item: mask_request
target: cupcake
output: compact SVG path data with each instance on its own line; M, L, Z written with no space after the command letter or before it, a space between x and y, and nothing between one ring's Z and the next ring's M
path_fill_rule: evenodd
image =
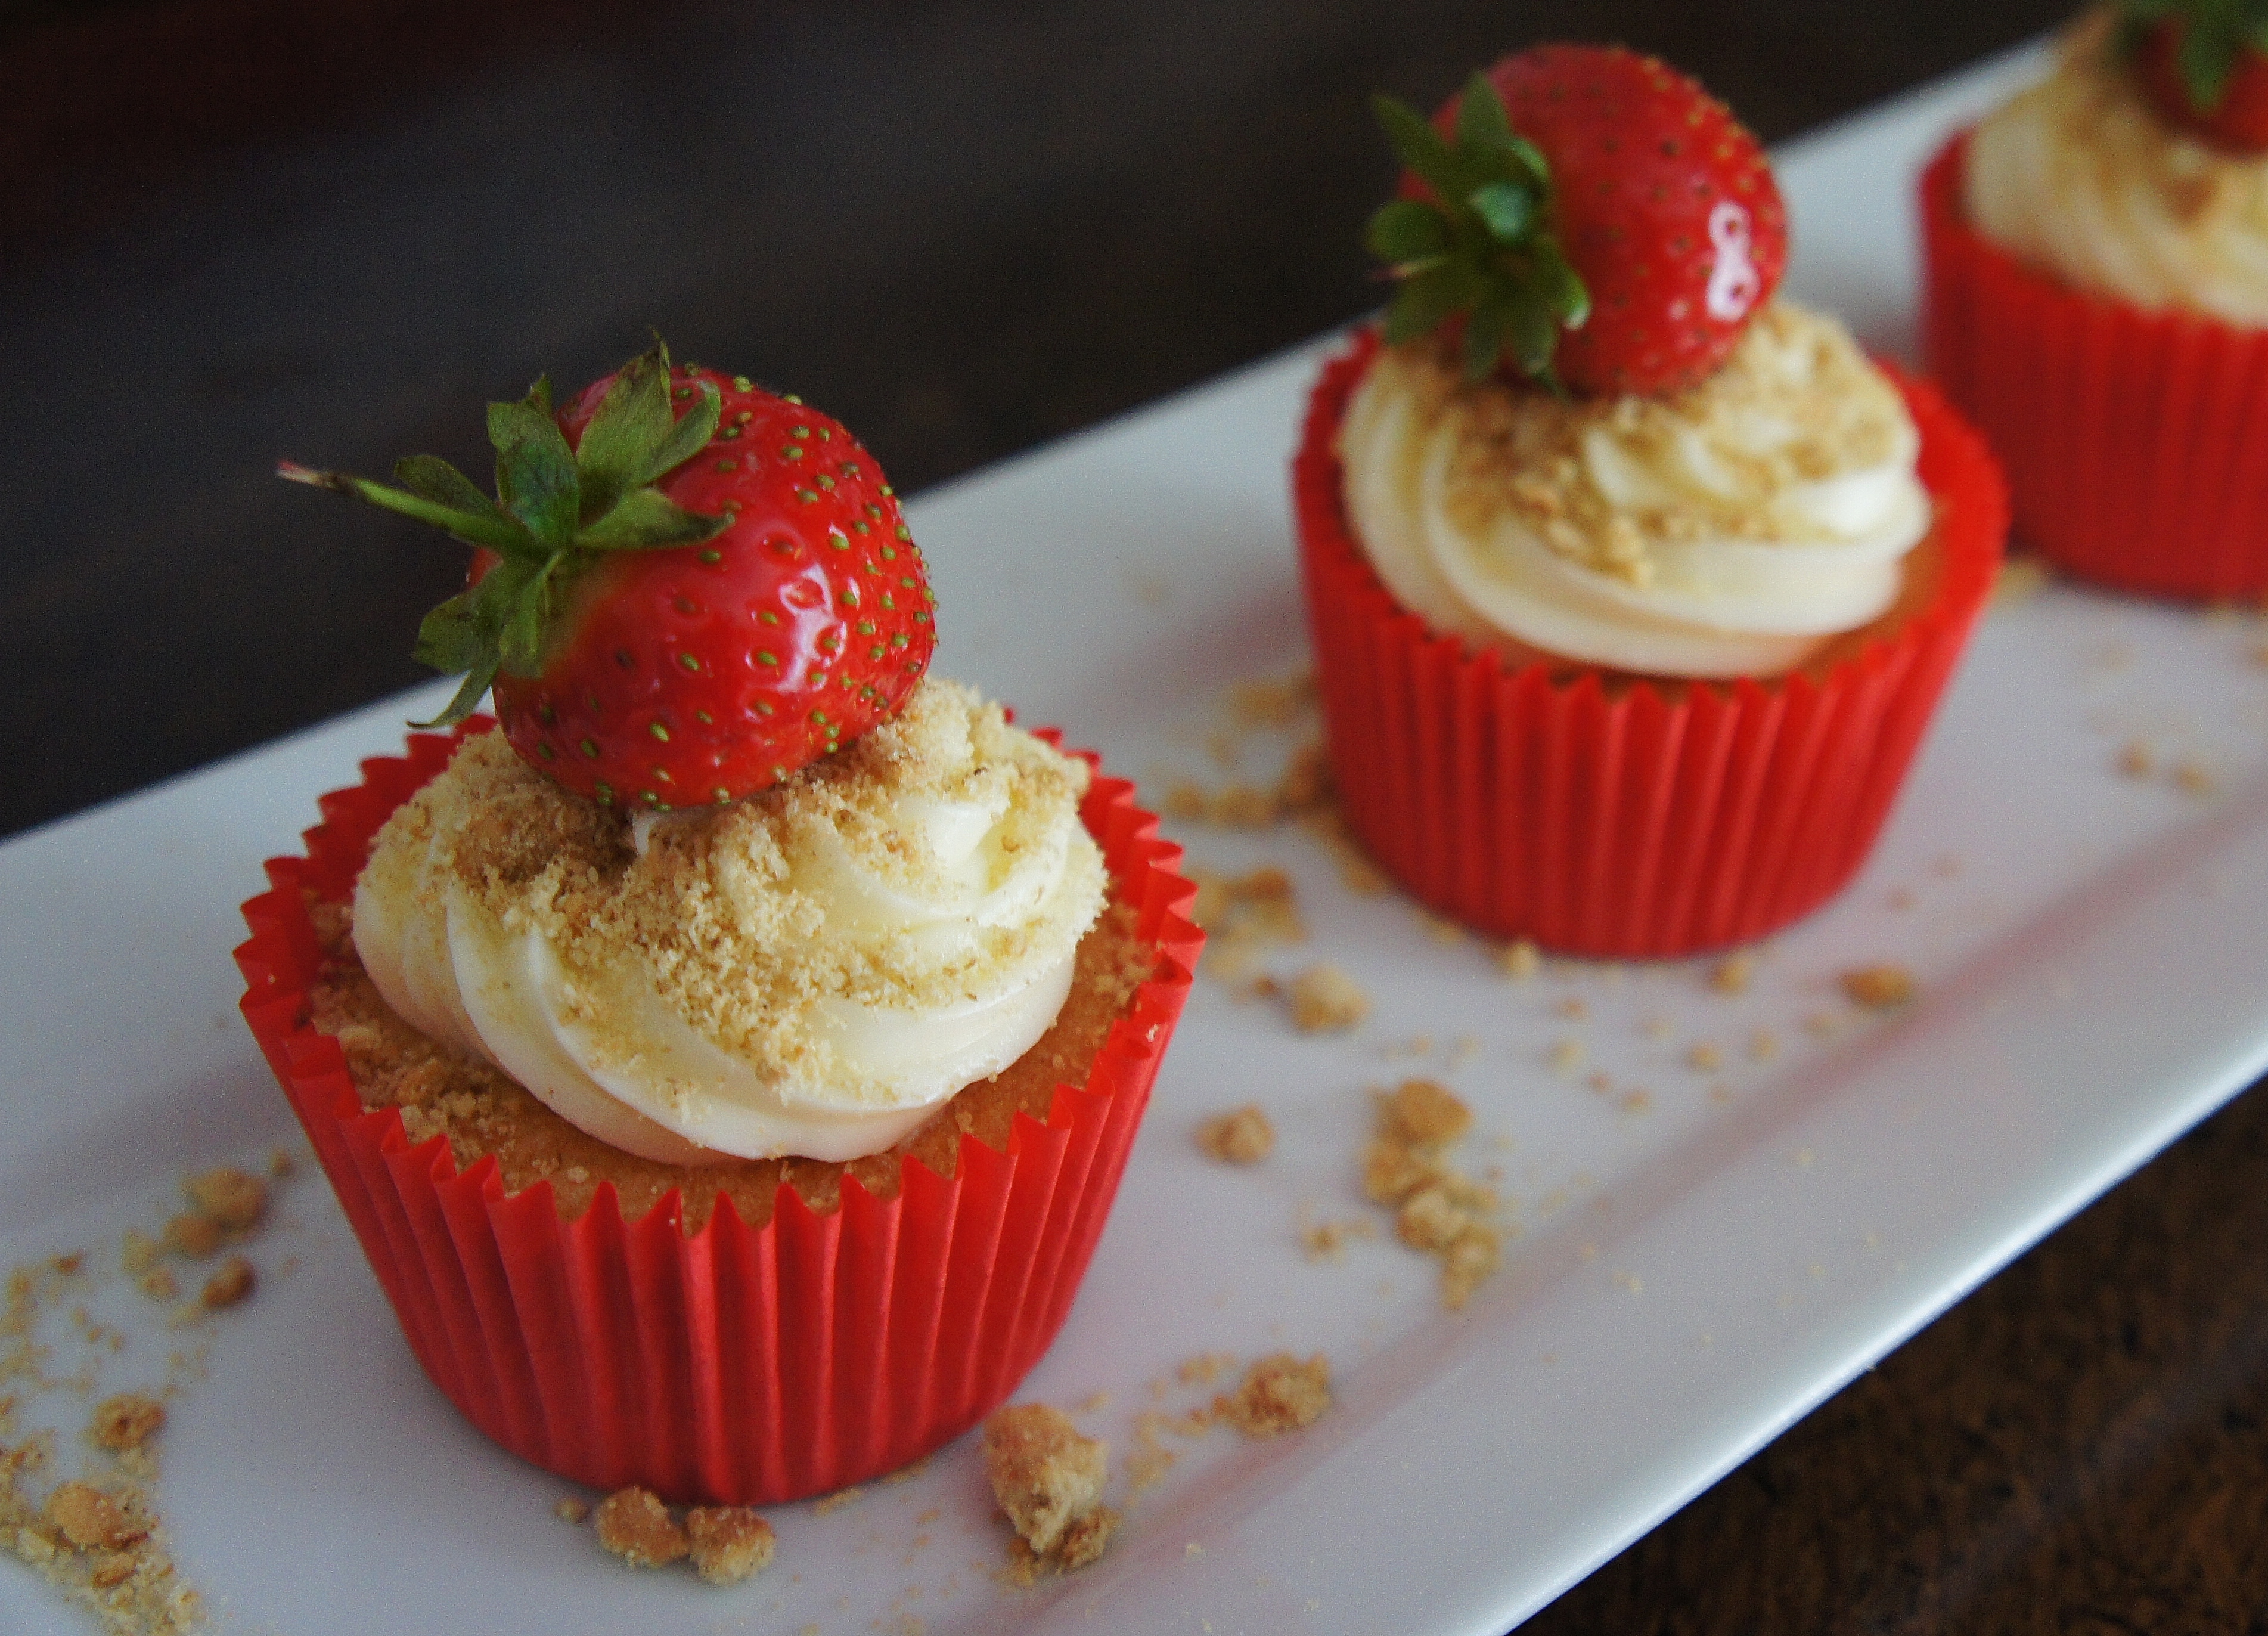
M1332 763L1349 826L1389 873L1428 905L1476 929L1584 955L1669 956L1757 938L1825 901L1864 860L1990 587L2006 522L1997 470L1979 441L1928 387L1867 359L1837 323L1776 298L1786 232L1778 190L1755 140L1690 79L1624 49L1546 45L1503 61L1429 121L1383 98L1379 114L1409 173L1368 235L1398 282L1387 317L1328 365L1313 395L1293 475L1302 563Z
M1940 150L1922 179L1928 360L1947 393L1987 435L2007 468L2017 536L2071 572L2121 589L2173 597L2226 597L2268 591L2268 59L2240 34L2234 8L2177 4L2132 8L2154 20L2123 26L2110 9L2085 13L2058 41L2052 72Z
M1125 784L927 669L935 629L922 560L871 457L824 415L654 350L555 412L541 382L523 404L491 406L498 499L430 458L402 462L400 488L287 466L293 475L439 524L478 548L469 587L426 620L420 653L468 675L445 719L325 800L305 855L270 861L274 889L247 904L245 1010L429 1376L484 1433L544 1469L603 1489L637 1484L677 1500L768 1504L895 1470L975 1424L1006 1397L1060 1327L1101 1230L1197 951L1177 858ZM492 688L497 720L471 714Z

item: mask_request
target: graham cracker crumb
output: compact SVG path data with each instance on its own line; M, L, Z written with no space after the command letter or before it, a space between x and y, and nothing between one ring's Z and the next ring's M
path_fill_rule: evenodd
M1289 992L1293 1024L1301 1033L1339 1032L1355 1028L1369 1014L1369 997L1350 975L1334 963L1327 962L1310 967L1291 981Z
M196 1211L229 1232L242 1232L260 1223L267 1209L267 1184L260 1178L232 1167L223 1167L188 1177L183 1190Z
M130 1520L125 1508L107 1493L83 1482L68 1481L60 1485L50 1496L46 1509L48 1518L75 1551L116 1550L147 1538L148 1529Z
M691 1548L685 1531L672 1517L660 1499L650 1490L632 1485L610 1493L597 1506L594 1526L599 1544L634 1569L659 1568L685 1558Z
M1364 1153L1363 1191L1374 1202L1395 1207L1395 1234L1405 1244L1437 1256L1442 1262L1441 1301L1447 1310L1461 1310L1477 1286L1500 1264L1502 1234L1492 1220L1499 1205L1496 1192L1442 1161L1443 1152L1468 1133L1473 1122L1470 1109L1446 1088L1430 1080L1412 1080L1375 1100L1377 1130Z
M1179 1458L1174 1451L1160 1441L1157 1433L1166 1424L1164 1417L1147 1410L1137 1416L1134 1429L1135 1445L1128 1462L1130 1493L1138 1496L1161 1481Z
M2188 793L2197 795L2211 794L2218 789L2220 782L2218 776L2209 765L2196 757L2183 757L2176 763L2173 770L2173 777L2176 787Z
M1711 1042L1698 1042L1692 1045L1686 1053L1686 1065L1697 1072L1713 1072L1723 1067L1723 1051Z
M1540 948L1532 940L1521 939L1506 945L1497 953L1496 961L1499 969L1507 978L1516 982L1524 982L1535 976L1542 969L1543 959Z
M1709 986L1718 992L1728 995L1738 995L1747 991L1752 981L1755 962L1752 955L1737 952L1717 962L1711 969L1708 978Z
M137 1229L128 1229L123 1236L121 1260L123 1270L131 1274L145 1273L157 1264L164 1251L158 1241Z
M287 1179L295 1174L298 1162L290 1150L279 1146L271 1152L269 1161L269 1175L276 1179Z
M1758 1062L1769 1062L1778 1055L1779 1049L1778 1036L1771 1029L1760 1027L1752 1032L1748 1042L1748 1053L1752 1059Z
M2033 599L2053 580L2053 571L2043 559L2034 555L2007 556L1999 568L1991 596L1992 606L1996 609L2016 606Z
M97 1405L88 1433L96 1445L116 1453L139 1448L163 1426L167 1416L163 1404L142 1392L126 1392L108 1397Z
M1114 1518L1094 1523L1088 1521L1099 1508L1108 1468L1108 1445L1079 1433L1068 1417L1048 1404L1026 1404L998 1410L985 1423L983 1439L983 1461L995 1499L1019 1537L1012 1546L1012 1566L1064 1567L1082 1566L1100 1554ZM1017 1544L1025 1548L1023 1557L1014 1554Z
M1371 1221L1359 1218L1302 1223L1300 1229L1303 1253L1309 1262L1343 1261L1348 1242L1375 1237L1375 1227Z
M1250 1103L1204 1121L1197 1131L1197 1146L1215 1160L1240 1166L1254 1165L1266 1159L1272 1151L1276 1133L1265 1112L1256 1104Z
M863 1488L854 1485L828 1493L820 1498L814 1504L814 1515L825 1516L854 1505L863 1498Z
M1571 1072L1580 1067L1585 1059L1585 1047L1580 1040L1563 1036L1553 1043L1547 1053L1546 1065L1557 1072Z
M208 1310L219 1310L239 1304L253 1293L256 1280L255 1271L251 1263L241 1256L231 1256L205 1283L200 1295L201 1305Z
M193 1258L203 1258L218 1249L223 1231L217 1223L202 1213L188 1212L173 1218L166 1226L165 1235L168 1247L176 1253Z
M1432 1153L1464 1137L1474 1122L1470 1109L1451 1092L1436 1082L1420 1078L1403 1080L1392 1094L1380 1100L1379 1115L1382 1130L1419 1153Z
M1908 968L1892 962L1846 971L1839 977L1839 984L1845 996L1857 1004L1875 1010L1895 1009L1911 1001L1918 991L1916 981Z
M1440 1167L1428 1159L1411 1151L1403 1141L1390 1134L1374 1137L1364 1150L1363 1190L1366 1197L1377 1204L1395 1205L1431 1182L1440 1174Z
M1176 1377L1182 1384L1210 1385L1227 1370L1233 1367L1237 1360L1236 1353L1222 1352L1204 1353L1183 1361L1176 1368Z
M578 1496L565 1496L556 1501L552 1508L555 1515L571 1525L579 1525L589 1518L592 1509L588 1502Z
M2127 742L2117 751L2115 768L2121 776L2137 779L2147 779L2155 774L2157 763L2154 751L2146 742L2139 740Z
M1556 1002L1552 1008L1555 1014L1570 1021L1581 1021L1588 1016L1588 1007L1587 1003L1580 996L1567 996Z
M1262 726L1278 729L1293 727L1315 700L1315 684L1312 673L1303 672L1282 679L1246 681L1236 683L1231 689L1231 714L1238 727Z
M694 1567L703 1582L721 1586L737 1584L768 1566L774 1557L777 1541L772 1526L749 1507L696 1507L686 1512L685 1527Z
M1303 1362L1288 1352L1261 1358L1249 1367L1237 1392L1216 1396L1213 1411L1249 1438L1268 1438L1307 1426L1330 1407L1329 1371L1327 1358L1319 1352Z
M179 1288L174 1274L169 1270L161 1267L147 1273L139 1281L138 1287L144 1294L156 1300L171 1301L178 1295Z

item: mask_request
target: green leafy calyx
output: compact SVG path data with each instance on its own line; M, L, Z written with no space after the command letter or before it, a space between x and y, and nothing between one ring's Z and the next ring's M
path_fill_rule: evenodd
M2240 56L2247 48L2268 55L2268 0L2120 0L2129 51L2151 28L2170 20L2178 24L2180 31L2175 56L2185 99L2195 114L2210 117L2224 102Z
M1400 198L1379 209L1367 225L1366 242L1397 284L1385 321L1385 339L1400 343L1432 333L1454 318L1463 318L1462 371L1469 380L1484 380L1507 358L1527 375L1557 388L1550 365L1559 333L1583 325L1590 313L1589 292L1564 254L1552 228L1553 184L1548 162L1535 145L1512 130L1504 100L1484 75L1476 74L1461 96L1452 143L1410 107L1382 93L1373 99L1375 115L1401 162L1432 192L1429 198Z
M568 585L610 552L693 544L712 539L731 520L686 512L651 485L703 448L715 432L722 405L716 387L703 380L700 399L680 417L672 413L668 350L659 343L618 372L576 448L571 450L555 416L549 379L538 379L524 401L489 405L487 430L496 451L496 497L492 499L447 462L430 455L408 456L394 468L398 487L345 474L279 464L278 475L350 495L441 528L462 542L492 550L501 558L476 584L434 608L421 623L416 657L446 674L466 673L465 681L440 717L420 726L453 725L468 716L499 672L530 677L541 672Z

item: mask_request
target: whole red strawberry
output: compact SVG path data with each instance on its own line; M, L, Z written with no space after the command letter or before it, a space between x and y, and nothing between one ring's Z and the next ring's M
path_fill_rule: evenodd
M934 647L933 597L892 490L870 455L836 422L798 402L696 366L674 367L659 345L555 413L547 380L520 403L490 405L499 496L493 501L440 460L411 456L394 468L401 488L284 464L280 475L349 493L440 527L477 548L468 589L430 613L420 630L418 657L467 678L439 722L462 720L493 684L499 722L520 755L570 789L599 800L659 809L731 800L770 786L895 713L925 670Z
M2149 0L2126 8L2138 30L2133 41L2135 70L2154 108L2170 127L2240 156L2268 152L2268 4L2252 0Z
M1668 394L1700 381L1722 361L1780 279L1787 253L1785 208L1758 142L1696 83L1653 59L1621 48L1549 43L1503 59L1427 122L1389 97L1376 99L1377 114L1407 168L1399 198L1372 218L1368 241L1399 281L1386 327L1388 339L1401 342L1459 322L1466 373L1476 380L1501 367L1588 394Z

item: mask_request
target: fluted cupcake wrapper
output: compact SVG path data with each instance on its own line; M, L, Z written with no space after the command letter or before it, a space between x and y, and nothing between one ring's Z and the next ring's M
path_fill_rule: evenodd
M325 959L307 903L344 899L386 815L446 764L455 737L412 737L406 757L365 762L364 784L325 796L305 855L269 862L273 889L244 905L253 935L236 953L248 985L242 1009L312 1142L417 1359L435 1384L490 1438L540 1467L600 1489L637 1482L675 1500L769 1504L825 1492L897 1469L967 1429L1005 1398L1060 1329L1100 1235L1161 1057L1187 995L1202 937L1185 915L1194 889L1127 782L1096 775L1081 812L1158 962L1080 1083L1059 1085L1045 1122L1018 1115L1005 1153L964 1135L950 1179L909 1158L896 1197L880 1198L846 1175L839 1209L817 1212L784 1184L769 1223L751 1228L721 1197L706 1226L688 1234L675 1190L640 1218L624 1220L610 1183L578 1220L561 1220L549 1183L507 1193L493 1157L460 1172L444 1138L412 1146L396 1109L364 1110L337 1043L311 1026L309 997Z
M1757 938L1817 906L1848 881L1872 847L1934 706L1990 591L2006 528L2006 498L1991 453L1929 387L1894 374L1922 434L1919 475L1936 503L1940 578L1932 602L1824 674L1674 686L1515 662L1434 632L1388 593L1348 533L1335 438L1349 397L1378 347L1368 331L1327 368L1314 392L1293 475L1304 578L1332 763L1349 828L1388 873L1429 906L1472 927L1571 953L1607 957L1668 957Z
M1961 192L1967 138L1960 136L1940 151L1924 174L1921 195L1926 271L1925 331L1930 366L1947 393L1989 438L2007 471L2017 536L2071 573L2117 589L2183 598L2234 597L2268 591L2268 334L2194 315L2154 312L2070 288L1996 247L1968 224Z

